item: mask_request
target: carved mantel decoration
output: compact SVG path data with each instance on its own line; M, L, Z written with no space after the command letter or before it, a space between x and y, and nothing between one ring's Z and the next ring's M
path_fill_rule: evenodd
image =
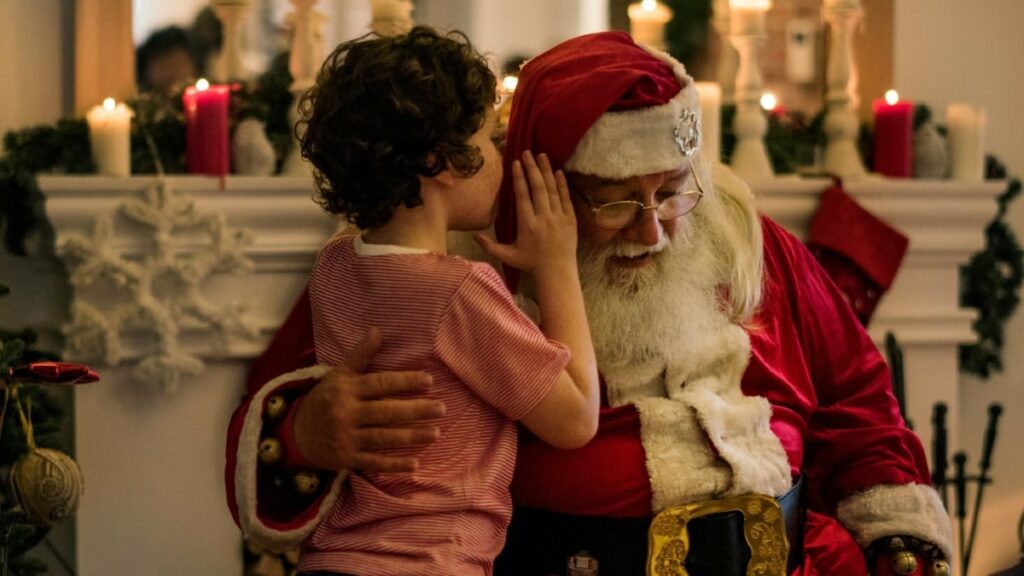
M141 198L125 198L115 214L98 214L90 237L73 232L57 247L67 267L73 290L70 322L63 328L68 353L77 358L100 360L111 367L141 355L132 373L138 381L156 384L165 392L174 392L185 377L201 375L205 365L197 354L185 350L180 340L184 330L209 334L214 356L225 354L232 338L255 338L259 332L242 301L216 304L205 291L210 279L219 273L250 274L254 263L241 252L252 240L250 230L230 228L224 214L205 214L198 211L192 198L176 194L169 180L160 178L147 186ZM119 224L140 229L139 242L131 251L117 250L115 237L115 217ZM178 240L185 235L193 237L186 245Z

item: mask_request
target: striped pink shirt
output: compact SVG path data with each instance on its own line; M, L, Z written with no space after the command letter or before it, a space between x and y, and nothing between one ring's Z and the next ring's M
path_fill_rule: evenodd
M317 361L337 365L372 325L383 331L383 345L370 370L425 370L435 379L429 395L446 403L446 416L440 420L441 438L428 447L389 451L419 457L419 470L410 474L351 474L337 502L305 544L299 570L328 570L363 575L491 575L493 560L502 548L511 512L509 490L516 454L516 421L526 415L547 395L570 358L567 348L546 338L516 306L496 272L486 264L398 247L363 244L359 238L344 235L329 242L320 253L310 279L310 290Z

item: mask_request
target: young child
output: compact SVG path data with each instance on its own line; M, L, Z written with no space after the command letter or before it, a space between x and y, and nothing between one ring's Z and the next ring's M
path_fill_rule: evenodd
M310 281L316 355L321 364L338 365L372 327L381 329L383 345L370 370L424 370L434 379L429 394L446 405L439 441L421 449L391 452L419 459L412 474L351 474L332 509L304 544L299 572L361 575L490 575L511 517L510 485L516 455L516 420L546 442L565 449L584 446L596 432L599 399L596 366L577 273L575 219L564 174L553 173L546 157L527 154L513 164L512 176L520 214L518 239L510 246L477 237L487 254L532 274L537 283L542 331L520 312L497 273L490 266L446 254L446 232L485 229L493 223L503 161L492 139L496 126L496 80L482 57L459 32L443 35L419 26L406 35L344 43L328 58L314 88L301 102L305 126L301 152L314 165L320 203L330 212L344 214L363 234L336 236L320 251Z

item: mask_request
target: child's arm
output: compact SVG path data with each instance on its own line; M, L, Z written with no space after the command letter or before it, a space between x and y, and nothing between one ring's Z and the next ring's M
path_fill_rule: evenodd
M513 184L516 200L518 232L514 245L502 245L483 237L477 238L484 250L504 263L531 273L535 277L543 332L548 338L563 343L571 351L571 360L550 392L521 422L544 441L556 447L565 449L582 447L593 437L597 430L599 399L597 368L578 275L576 255L577 236L576 221L566 179L561 171L553 174L548 158L542 154L537 162L528 150L521 161L513 162Z

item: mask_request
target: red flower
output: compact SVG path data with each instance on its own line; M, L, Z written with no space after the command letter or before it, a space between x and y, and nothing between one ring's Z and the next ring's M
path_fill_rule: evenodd
M95 382L100 379L99 374L87 366L82 364L63 362L36 362L10 370L10 375L17 379L43 384L74 385Z

